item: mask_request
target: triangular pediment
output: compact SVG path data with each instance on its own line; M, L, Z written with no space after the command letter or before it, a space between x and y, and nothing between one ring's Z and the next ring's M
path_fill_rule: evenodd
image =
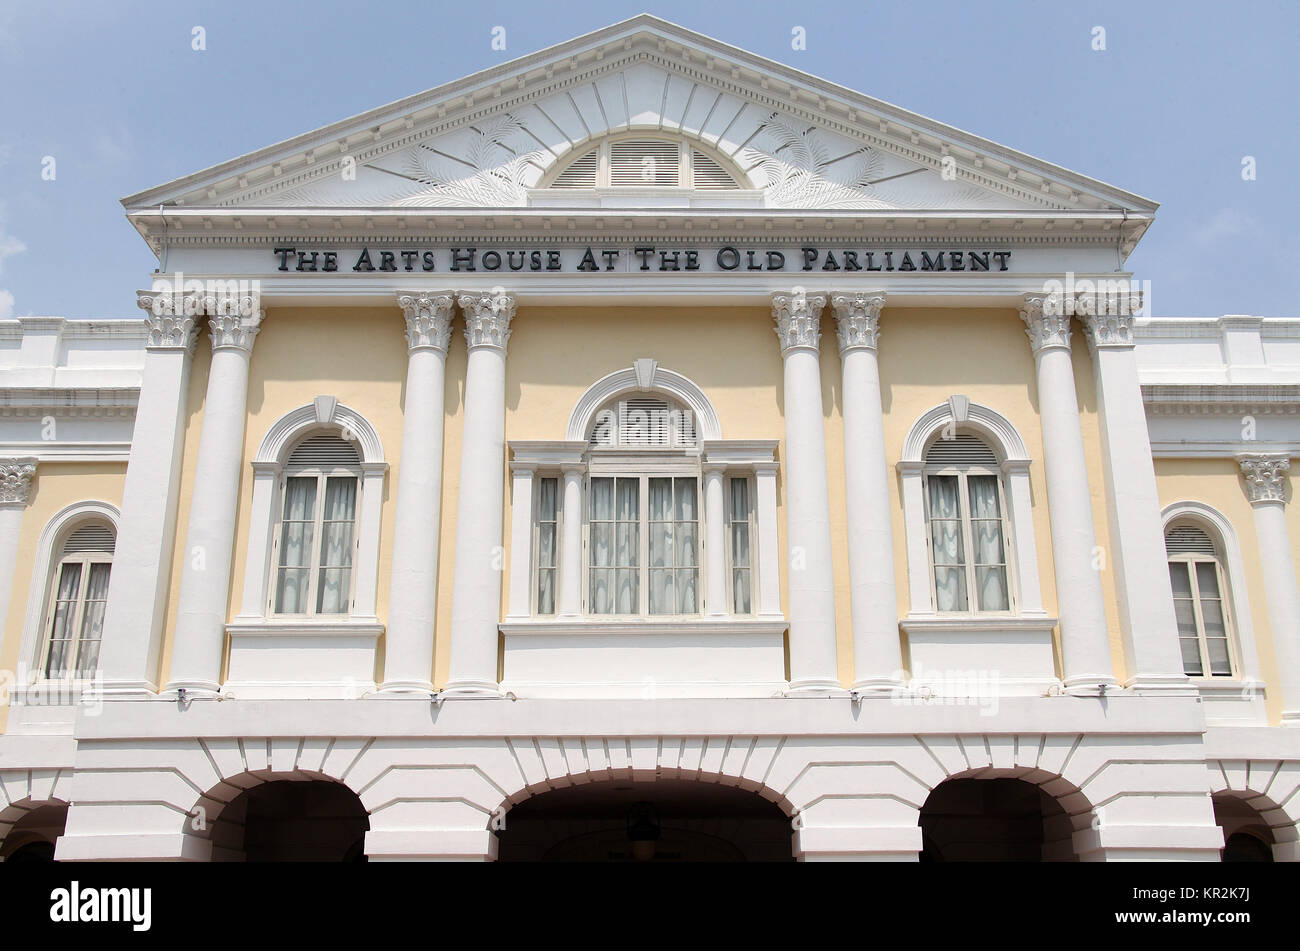
M129 211L172 207L231 215L241 210L462 208L469 210L557 207L556 199L538 193L555 169L606 136L639 131L701 144L736 169L739 189L691 197L690 207L828 210L1041 213L1154 212L1154 203L740 50L646 14L123 200ZM584 197L570 194L561 199L581 207Z

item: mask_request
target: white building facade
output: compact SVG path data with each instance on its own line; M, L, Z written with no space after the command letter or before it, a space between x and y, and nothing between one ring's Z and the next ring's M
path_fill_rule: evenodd
M644 15L125 199L127 216L160 259L134 318L0 321L0 654L10 706L0 739L0 857L71 860L450 859L1148 860L1296 859L1300 797L1300 596L1289 460L1300 451L1300 318L1151 318L1123 262L1156 214L1153 202Z

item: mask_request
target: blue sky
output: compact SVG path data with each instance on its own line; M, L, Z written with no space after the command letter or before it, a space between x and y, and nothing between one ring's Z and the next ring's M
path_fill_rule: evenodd
M546 2L244 2L76 2L0 0L0 315L134 316L134 289L146 286L156 260L122 215L120 197L645 11L730 43L1161 202L1157 220L1127 264L1150 288L1155 315L1300 314L1300 270L1293 261L1291 226L1300 203L1296 44L1300 36L1300 2L1046 2L859 0L810 4L764 2ZM506 27L506 52L491 49L492 28ZM807 50L791 49L793 27L806 29ZM206 31L206 50L190 47L195 25ZM41 179L44 157L55 158L55 180ZM1257 178L1243 181L1242 161L1253 156ZM1097 26L1105 28L1105 51L1092 49Z

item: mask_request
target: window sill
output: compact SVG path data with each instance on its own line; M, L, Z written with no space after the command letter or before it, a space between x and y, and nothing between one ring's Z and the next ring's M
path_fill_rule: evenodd
M225 631L232 636L264 636L268 637L287 636L352 638L361 637L376 639L384 633L385 627L377 618L353 618L342 617L329 619L311 618L240 618L226 625Z
M499 626L501 633L508 636L525 635L558 635L661 634L668 635L691 634L782 634L789 628L789 621L783 617L705 617L665 619L628 618L618 619L581 617L573 618L544 618L513 619L502 622Z
M921 633L961 631L975 633L999 631L1022 631L1027 632L1050 631L1057 623L1057 618L1046 616L1004 615L996 614L935 614L931 615L910 615L900 620L900 628L906 633Z

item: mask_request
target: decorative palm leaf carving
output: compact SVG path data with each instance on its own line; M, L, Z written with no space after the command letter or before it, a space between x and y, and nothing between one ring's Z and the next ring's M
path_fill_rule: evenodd
M399 172L431 188L404 198L397 204L427 206L518 206L526 203L526 175L529 164L537 164L540 150L527 150L518 143L524 138L524 124L511 113L484 121L473 128L463 155L454 159L424 143L404 155Z
M812 128L800 129L780 113L772 113L760 128L776 145L770 149L745 148L747 161L767 181L764 189L771 204L778 207L822 208L885 206L883 202L875 202L867 190L871 181L883 168L883 157L873 149L865 147L849 156L835 160L818 129Z

